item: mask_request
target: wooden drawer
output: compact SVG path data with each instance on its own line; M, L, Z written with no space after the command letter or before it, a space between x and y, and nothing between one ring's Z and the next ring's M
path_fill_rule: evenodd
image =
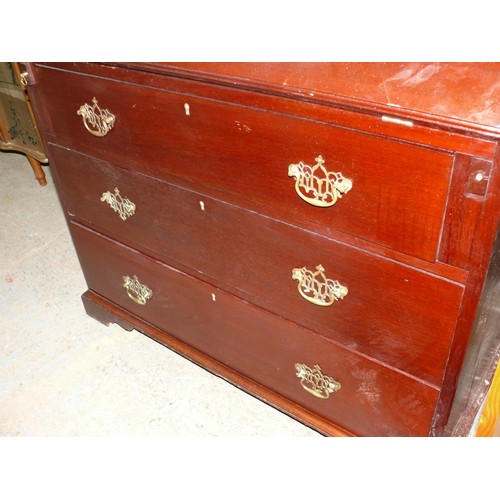
M164 330L216 360L298 404L328 419L350 432L367 436L398 435L424 435L428 433L438 392L425 384L374 362L300 327L211 286L75 224L70 225L89 288L151 324ZM310 368L319 365L324 375L332 377L341 384L341 389L322 399L304 390L297 375L296 364L303 364ZM122 276L135 276L153 292L144 305L138 304L129 298Z
M53 147L54 171L68 213L116 239L176 265L261 306L333 339L349 347L431 383L439 386L449 350L462 294L462 287L437 277L360 250L330 239L240 208L202 194L115 167L105 162ZM309 302L299 293L299 281L293 280L293 270L305 267L314 273L319 265L323 266L326 277L336 280L348 289L348 295L326 308ZM114 196L115 188L135 205L134 214L122 220L106 201L100 201L104 192ZM323 280L320 273L316 281Z
M453 160L452 155L427 148L314 121L229 103L106 79L70 73L40 68L38 85L43 89L45 107L50 111L52 140L62 145L156 177L169 174L201 183L280 211L287 220L316 223L325 234L332 228L431 262L435 260L442 228ZM76 112L85 104L92 106L93 97L98 98L98 105L115 115L114 127L103 137L96 137L87 131L82 118ZM309 204L334 201L327 193L324 198L313 191L339 193L348 185L344 182L332 189L331 181L340 172L353 187L331 206L320 207ZM308 188L295 186L302 174L309 177ZM164 84L168 89L170 79L165 77Z

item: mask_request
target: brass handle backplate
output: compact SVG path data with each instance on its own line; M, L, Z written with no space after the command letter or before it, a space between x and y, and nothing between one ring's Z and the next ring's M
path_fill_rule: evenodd
M128 296L136 303L141 305L145 305L148 300L152 298L153 293L147 286L140 283L136 275L134 275L132 279L128 276L123 276L123 287L125 287L127 291Z
M128 199L121 196L118 188L114 188L114 194L109 191L102 193L100 200L107 203L119 216L123 221L135 214L136 205Z
M82 116L83 122L86 129L93 135L99 137L103 137L113 128L115 121L115 116L106 109L101 109L98 105L98 100L94 97L92 100L93 105L92 106L86 103L79 108L76 114Z
M330 377L323 374L320 367L316 364L312 369L305 364L295 363L296 375L300 380L301 386L309 393L321 399L328 399L331 394L341 389L341 384Z
M325 269L320 265L316 267L316 272L312 272L305 267L301 268L293 268L291 278L298 281L298 290L301 296L308 301L316 305L325 306L329 306L339 299L343 299L348 294L348 289L337 281L326 277L324 273Z
M296 178L295 189L300 198L313 206L322 207L328 207L334 205L338 198L350 191L353 185L352 181L346 178L339 172L329 172L323 165L325 162L321 155L316 158L316 165L312 167L301 162L289 165L288 170L288 176Z

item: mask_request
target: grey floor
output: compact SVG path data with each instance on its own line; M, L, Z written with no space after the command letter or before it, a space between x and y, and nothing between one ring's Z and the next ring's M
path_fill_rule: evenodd
M25 157L19 153L0 152L0 436L54 437L89 436L182 436L211 436L236 437L271 436L286 437L319 435L313 431L135 331L127 332L115 325L107 327L86 316L80 298L86 287L55 190L49 167L44 167L48 183L45 187L39 186Z

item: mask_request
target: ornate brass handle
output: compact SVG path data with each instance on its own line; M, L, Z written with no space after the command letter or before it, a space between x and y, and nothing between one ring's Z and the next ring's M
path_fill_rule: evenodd
M300 198L301 198L311 205L319 207L328 207L334 205L338 199L352 189L352 181L346 178L339 172L328 172L323 165L326 162L320 154L316 159L316 165L312 167L301 162L289 165L288 170L288 176L296 178L295 189Z
M348 289L337 281L327 278L324 273L325 269L320 265L318 265L315 273L304 267L302 268L293 268L291 278L298 281L298 290L301 296L310 302L317 305L324 306L329 306L337 300L342 299L347 295Z
M19 77L21 85L24 87L27 87L29 82L28 79L29 75L27 71L20 73Z
M320 367L317 365L311 368L304 364L296 363L294 368L297 370L296 375L300 380L301 386L309 393L321 399L328 399L331 394L341 389L341 384L330 377L323 374Z
M125 287L127 291L128 296L136 303L142 305L146 305L147 300L152 299L153 293L147 286L140 283L136 275L134 275L132 279L128 276L123 276L123 287Z
M107 203L119 216L123 221L135 214L136 205L128 199L121 196L118 188L114 188L114 193L109 192L109 191L102 193L100 200Z
M92 99L93 107L86 103L79 108L76 114L82 116L83 122L86 129L94 136L103 137L113 128L115 121L115 116L106 109L101 109L98 105L98 101L95 97Z

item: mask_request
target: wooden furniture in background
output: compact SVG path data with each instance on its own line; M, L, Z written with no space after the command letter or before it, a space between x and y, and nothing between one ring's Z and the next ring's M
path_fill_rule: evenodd
M56 185L89 288L82 297L88 314L107 324L113 322L142 332L326 435L399 436L468 435L495 370L500 342L498 315L500 299L499 245L495 240L500 220L500 201L498 64L171 63L28 63L29 92L42 130Z
M46 185L46 179L41 163L47 163L47 158L34 117L31 105L22 73L17 62L0 62L0 150L11 150L21 152L25 154L40 185Z
M476 433L476 437L483 437L500 436L500 364L497 368L493 381L487 395L485 406L481 414L479 424Z

